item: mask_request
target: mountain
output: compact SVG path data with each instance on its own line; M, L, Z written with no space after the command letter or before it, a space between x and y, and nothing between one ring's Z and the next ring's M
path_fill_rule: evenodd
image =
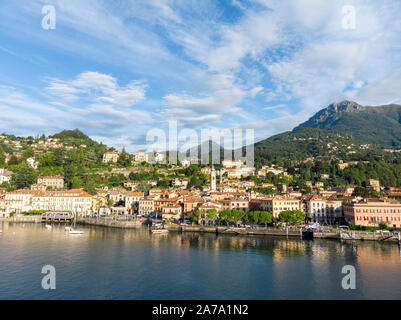
M294 129L305 128L316 128L345 133L351 134L356 139L363 143L374 144L384 147L401 147L401 105L394 104L378 106L362 106L355 102L349 101L342 101L344 102L330 104L328 107L318 112L308 120Z
M255 161L260 163L271 162L283 164L284 161L293 161L297 162L309 159L332 160L339 159L360 158L369 154L377 152L377 148L373 147L366 149L362 146L360 142L355 139L349 134L336 132L328 130L316 128L299 128L289 132L281 133L256 143L254 149Z
M60 141L70 146L77 146L84 145L94 147L106 147L106 146L93 140L88 136L82 132L78 129L74 129L76 130L64 130L60 132L49 137L50 138L55 138L60 139Z
M197 146L193 147L189 149L185 152L186 156L189 157L193 154L197 154L199 159L204 158L206 159L207 155L208 153L211 160L213 156L213 161L214 163L219 162L219 158L221 160L224 155L224 148L222 147L217 143L211 140L208 140Z

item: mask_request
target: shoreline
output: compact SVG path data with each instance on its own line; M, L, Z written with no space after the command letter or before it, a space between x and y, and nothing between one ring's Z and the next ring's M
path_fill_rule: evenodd
M224 227L218 226L214 227L206 226L171 226L171 225L166 228L171 231L182 232L192 232L209 233L254 236L266 236L297 237L304 240L309 239L339 240L342 241L372 241L398 243L398 239L394 237L389 238L381 233L376 232L356 231L349 230L347 234L353 235L353 239L341 239L340 232L310 232L311 234L302 233L298 230L288 230L288 232L282 229L266 228L257 228L259 229L247 228Z
M289 228L288 231L284 229L268 228L244 228L221 226L207 226L195 225L191 226L171 225L166 225L169 231L182 233L187 232L208 233L234 235L257 236L273 236L299 238L304 240L309 239L340 240L338 241L374 241L386 243L399 243L399 240L394 236L385 233L364 231L356 231L350 230L343 233L348 237L342 239L339 231L331 232L302 231ZM145 224L143 220L126 221L102 218L78 218L76 223L83 225L89 225L125 229L133 229L140 228ZM42 223L41 216L26 216L22 217L0 218L0 222L27 223Z

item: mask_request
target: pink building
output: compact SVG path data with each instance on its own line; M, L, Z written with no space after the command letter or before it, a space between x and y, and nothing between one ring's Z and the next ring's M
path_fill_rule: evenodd
M348 203L344 203L343 206L344 216L347 222L363 226L378 226L379 223L382 222L386 223L389 227L401 227L401 204L393 200L385 199L365 199L360 202Z

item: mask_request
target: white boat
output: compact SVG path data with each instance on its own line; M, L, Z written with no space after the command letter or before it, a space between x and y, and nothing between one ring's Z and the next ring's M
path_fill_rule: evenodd
M75 228L71 228L69 231L69 234L83 234L84 232L80 230Z
M48 224L46 224L45 227L47 229L52 229L52 226Z
M153 228L152 233L159 234L165 234L169 232L168 229L154 229Z
M158 216L156 212L156 221L155 223L153 228L152 226L151 232L157 234L164 234L168 233L168 230L164 228L164 227L163 223L158 223L157 218L158 220Z
M2 233L2 230L0 230L0 233Z
M68 234L83 234L84 232L75 227L76 223L76 215L75 213L73 227L67 227L64 229L70 233Z

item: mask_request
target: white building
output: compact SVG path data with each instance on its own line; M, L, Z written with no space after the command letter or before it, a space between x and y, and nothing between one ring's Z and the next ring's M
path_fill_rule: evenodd
M18 214L25 212L33 210L32 207L32 197L38 193L37 191L27 190L22 190L22 189L6 193L5 198L5 204L7 213L14 212Z
M139 201L144 198L144 193L142 192L132 192L128 194L127 194L125 198L125 203L126 211L129 212L137 211L139 207Z
M138 153L134 155L134 161L138 163L147 162L148 162L149 158L148 160L148 154L143 150L139 150L139 152Z
M304 197L304 204L305 202L304 210L309 219L314 222L324 223L328 223L327 211L326 207L327 207L326 199L324 197L320 197L315 195L308 195Z
M32 158L29 158L26 160L29 166L35 169L39 168L38 167L38 162L35 161L35 158L31 157Z
M162 163L164 160L164 154L157 152L155 152L154 157L155 162L158 163Z
M73 190L53 191L47 191L37 194L32 197L32 206L33 210L63 211L69 211L75 213L79 215L84 215L91 211L92 203L92 196L84 191L79 189L71 189Z
M246 177L253 174L255 169L254 167L240 166L242 167L238 167L232 168L227 169L227 176L230 178L237 178Z
M181 162L181 164L185 169L185 167L189 167L191 163L191 161L187 159L183 159Z
M115 163L118 161L120 154L119 152L115 151L111 152L107 152L103 154L103 162L106 163L112 162Z
M62 176L41 176L37 178L37 184L47 186L45 187L50 187L53 189L63 189L64 187L64 177Z
M227 168L230 168L239 167L243 165L243 162L239 160L238 161L228 160L223 160L222 163L223 166Z
M11 179L8 175L4 173L0 173L0 185L5 182L9 182Z
M183 189L187 188L189 181L188 179L175 178L172 182L172 186L176 188L185 188Z

